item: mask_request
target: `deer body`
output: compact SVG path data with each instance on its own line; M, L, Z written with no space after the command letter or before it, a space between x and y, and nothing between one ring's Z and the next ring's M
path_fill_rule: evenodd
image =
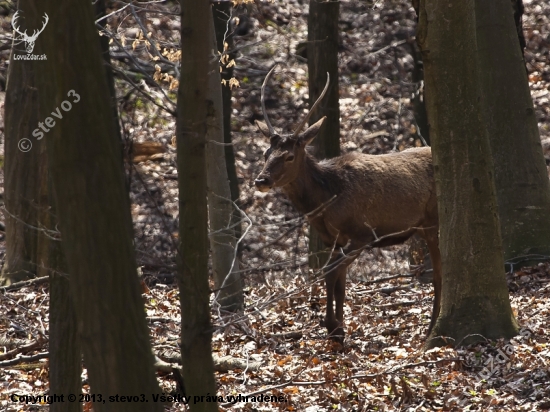
M345 247L350 240L366 244L374 241L379 237L401 232L406 229L437 225L437 207L430 148L409 149L403 152L384 155L371 155L352 153L335 158L318 162L306 152L300 173L295 180L282 187L283 191L300 212L306 214L311 212L325 204L329 203L322 213L311 219L311 223L320 234L323 241L327 246ZM385 246L404 242L401 238L407 235L391 237L381 241ZM329 202L335 196L333 201Z
M343 310L347 267L353 262L365 247L381 247L402 243L416 232L426 240L431 256L434 272L434 304L429 331L433 326L439 313L441 290L441 263L438 245L438 219L437 202L430 147L418 148L382 155L368 155L360 153L352 153L319 162L306 150L306 146L315 138L325 118L312 125L303 133L299 133L308 119L309 115L292 135L280 136L274 131L265 112L264 89L272 69L266 78L262 87L262 106L266 123L256 122L261 132L270 139L271 144L265 155L266 163L254 183L260 191L267 191L274 187L280 187L299 211L305 213L327 247L333 250L330 262L326 269L327 308L325 322L329 334L336 340L343 341ZM324 91L311 109L310 114L322 98L328 87L328 79Z

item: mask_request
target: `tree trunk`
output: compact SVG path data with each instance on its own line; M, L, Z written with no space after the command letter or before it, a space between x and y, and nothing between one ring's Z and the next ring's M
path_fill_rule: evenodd
M313 124L321 118L327 116L320 133L314 141L315 155L318 159L337 157L340 153L340 125L338 69L338 45L339 33L338 29L339 7L339 2L310 0L308 22L308 47L307 51L308 61L310 107L316 101L325 86L327 78L327 71L330 75L330 85L324 99L309 119L309 125ZM310 225L310 252L309 265L313 268L319 268L328 262L329 256L327 252L323 252L325 246L316 231Z
M135 261L129 199L124 187L124 175L121 162L122 153L112 118L108 87L96 30L93 22L94 14L90 3L65 0L27 1L25 10L49 14L52 21L38 38L35 49L47 55L47 60L41 61L41 72L37 79L40 107L38 118L50 128L43 139L47 145L49 172L52 178L63 248L71 281L71 293L75 306L92 393L101 394L102 400L94 402L94 411L162 411L162 405L155 402L109 402L107 397L118 395L148 396L159 391L153 368L153 360Z
M49 280L50 284L49 341L49 381L50 393L67 396L73 394L78 397L82 390L81 374L82 370L82 361L80 336L78 332L78 324L71 296L69 279L67 273L67 268L61 244L61 238L52 239L52 237L47 237L49 248ZM80 402L60 402L51 404L50 412L78 412L82 410ZM57 222L55 217L51 214L51 220L48 225L48 229L54 230Z
M208 234L206 158L206 122L209 103L208 76L210 51L212 46L211 34L212 14L209 3L184 0L181 3L181 35L182 49L181 76L178 93L177 120L176 130L177 142L177 157L179 181L180 231L181 243L178 276L182 314L182 327L181 348L183 365L182 370L186 391L196 397L216 394L216 386L211 348L211 333L208 274ZM191 411L218 411L217 402L202 402L191 405Z
M419 47L415 42L410 42L411 55L414 62L414 67L412 73L412 81L417 87L413 95L412 104L417 136L421 139L423 144L430 146L430 139L428 121L425 102L427 98L423 85L424 83L424 69L420 51L416 49Z
M42 62L18 60L13 59L14 54L26 54L21 45L15 46L10 61L5 104L5 161L4 165L5 181L5 208L4 213L6 229L6 259L0 278L0 284L8 284L46 274L37 264L38 261L47 260L47 255L38 256L39 250L39 232L47 213L47 193L44 189L47 185L47 176L43 173L45 168L45 145L34 139L32 133L39 121L38 114L38 93L36 89L36 76L40 72ZM42 16L28 12L25 16L25 24L31 27L40 27Z
M235 53L232 52L233 46L233 33L228 29L229 19L233 7L231 2L227 1L213 2L213 16L216 35L217 48L220 53L226 53L228 57L227 62L222 67L221 78L227 82L233 78L233 66L228 67L228 63L235 58ZM239 205L240 192L238 178L236 170L234 150L232 143L231 126L231 119L232 105L231 98L232 94L230 86L226 83L222 88L223 114L223 132L225 147L225 160L231 193L231 197L232 201ZM232 225L235 229L235 237L239 240L242 234L241 216L238 210L234 207Z
M448 2L440 0L421 0L418 32L419 43L423 51L426 87L430 98L427 102L437 192L440 227L440 244L443 274L441 312L426 344L427 348L446 343L439 336L449 337L455 345L467 344L482 339L510 338L517 333L518 328L511 309L503 268L503 259L489 140L480 115L479 71L497 69L478 65L476 49L476 32L474 2Z
M224 115L222 97L222 88L218 62L216 59L211 66L209 72L209 88L206 137L207 143L207 153L206 157L207 167L208 203L208 211L210 226L210 233L209 237L212 254L212 266L215 289L219 290L216 294L216 300L224 310L237 311L244 307L243 284L240 273L234 273L239 270L239 262L237 254L235 233L232 216L234 210L227 172L224 142ZM213 47L216 47L214 29L211 25Z
M550 187L535 114L515 25L513 11L509 0L477 0L476 8L477 57L481 65L481 80L484 123L488 129L495 167L495 177L505 260L515 259L521 260L521 256L536 254L550 255ZM522 265L534 264L533 260L525 258Z
M56 216L51 206L54 202L53 196L49 196L46 142L36 141L33 148L30 137L39 120L39 96L37 86L37 74L40 70L41 61L30 61L14 60L12 55L10 66L6 104L6 177L5 186L7 210L14 213L6 213L7 227L7 258L3 276L6 283L27 278L35 274L41 276L50 275L49 367L50 392L61 395L78 394L82 391L81 376L82 367L80 342L77 331L76 315L70 297L69 284L59 237L55 237ZM50 408L52 412L67 411L76 412L82 410L79 402L53 403ZM26 24L39 27L42 17L34 8L25 9ZM20 54L20 50L16 47L13 52ZM16 216L27 216L20 221ZM27 139L26 146L20 140Z

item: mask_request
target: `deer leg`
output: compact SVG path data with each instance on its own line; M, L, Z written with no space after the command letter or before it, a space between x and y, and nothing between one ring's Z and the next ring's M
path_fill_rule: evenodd
M330 270L330 263L329 266L329 272L325 276L327 300L325 323L325 326L330 336L337 330L340 324L336 317L334 310L334 301L337 283L338 283L340 271L340 266L337 267ZM335 262L341 256L337 256L332 258L331 263Z
M344 323L344 313L345 293L347 269L350 264L355 260L360 253L355 250L359 249L358 245L353 244L344 251L344 254L335 254L331 260L331 264L333 264L344 256L347 256L335 268L326 275L327 301L327 311L325 321L325 325L332 340L343 343L345 334L343 329ZM334 313L334 302L336 306L336 310Z
M332 331L333 338L342 342L344 338L345 333L343 328L344 324L344 314L345 292L346 282L347 268L348 264L342 264L337 270L337 277L335 285L335 291L336 319L338 323L338 327Z
M345 299L345 289L347 266L349 265L343 262L326 275L327 301L327 309L325 321L325 325L330 338L343 344L344 335L343 324L343 307ZM336 306L336 311L334 311L334 302Z
M427 334L429 334L433 328L436 322L440 312L441 302L442 275L441 260L441 256L439 248L438 235L438 230L433 228L420 231L418 232L425 240L427 244L432 262L433 270L434 300L432 315Z

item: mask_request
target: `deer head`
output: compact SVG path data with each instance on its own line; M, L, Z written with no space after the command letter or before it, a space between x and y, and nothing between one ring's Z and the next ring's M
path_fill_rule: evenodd
M12 26L14 30L20 36L16 40L20 41L24 41L26 45L26 53L32 53L35 45L35 42L39 35L45 28L49 20L48 14L44 13L44 22L42 28L39 30L34 30L31 36L28 35L26 29L23 33L16 25L17 18L19 17L19 10L14 15L12 21Z
M302 133L300 133L327 91L330 81L329 74L327 71L327 81L322 93L311 108L308 114L292 134L282 136L276 133L268 118L265 106L265 87L275 67L273 67L267 75L263 83L261 90L261 105L265 123L256 121L256 124L261 132L270 139L270 147L264 152L265 160L265 164L262 171L255 180L255 184L258 189L263 192L269 191L272 187L282 187L294 181L299 175L301 166L306 155L305 150L306 146L316 137L326 117L322 118L314 124L310 126Z

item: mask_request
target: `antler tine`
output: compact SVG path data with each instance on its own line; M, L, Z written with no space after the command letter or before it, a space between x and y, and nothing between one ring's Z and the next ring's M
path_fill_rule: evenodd
M25 36L26 34L26 29L24 33L21 32L18 26L16 26L16 22L19 17L19 11L16 11L16 12L12 18L12 25L14 29L14 31L22 36Z
M43 32L46 26L49 21L49 18L47 14L45 12L43 18L45 20L41 29L37 29L33 31L33 35L29 38L36 40L39 34Z
M262 85L261 90L261 106L264 118L265 121L271 135L276 135L275 131L268 118L267 113L265 106L265 88L268 81L277 64L275 64L271 70L268 73Z
M46 12L45 14L44 12L44 17L43 15L44 21L43 26L41 30L41 32L44 30L49 21L49 17Z
M311 108L309 112L305 118L300 124L293 134L294 137L296 137L306 124L316 108L326 93L328 89L330 82L330 76L328 71L327 73L327 79L326 84L321 94Z

